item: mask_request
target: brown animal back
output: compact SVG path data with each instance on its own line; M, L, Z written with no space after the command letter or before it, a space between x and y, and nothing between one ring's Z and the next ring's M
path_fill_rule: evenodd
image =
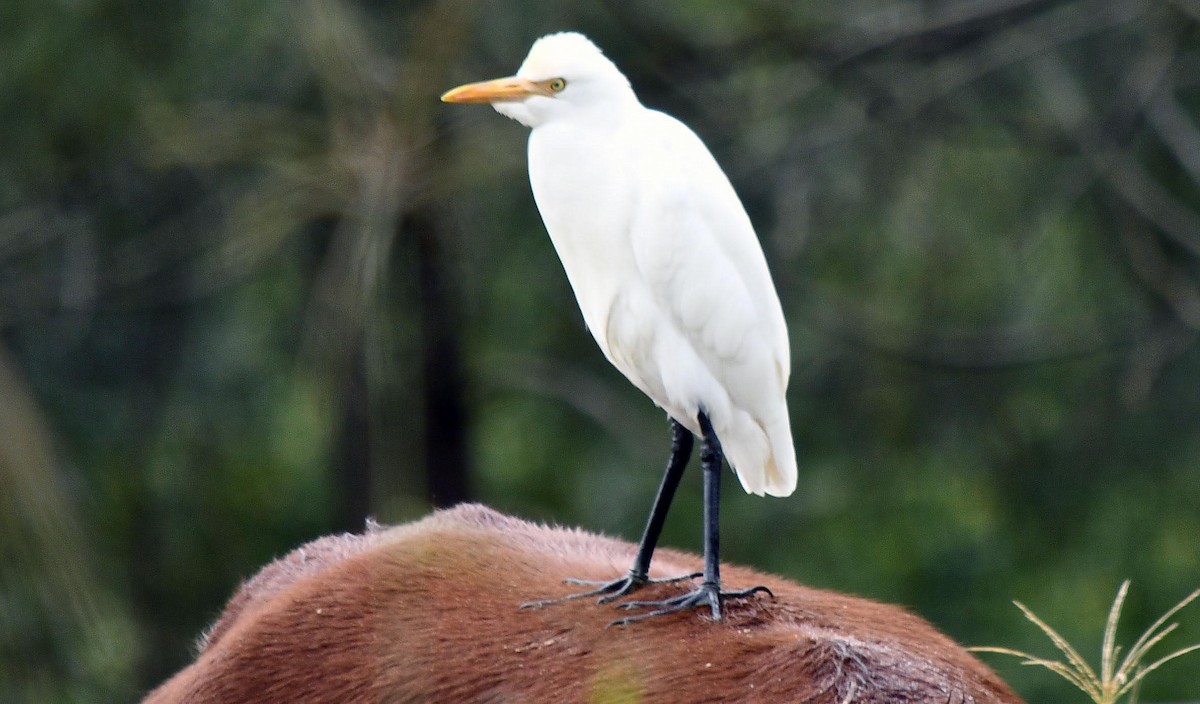
M147 703L276 701L299 702L678 702L949 703L1011 704L1021 702L987 667L922 620L896 607L799 585L737 566L722 565L724 581L731 586L769 585L776 595L728 603L725 620L715 624L699 612L677 614L623 627L607 627L621 613L588 599L519 611L523 602L571 592L562 577L609 579L626 571L635 549L631 544L575 530L531 524L476 505L464 505L400 527L318 540L269 565L235 595L195 662L148 696ZM699 557L660 549L654 563L655 577L694 571ZM682 585L659 585L640 591L637 598L660 598L680 593Z

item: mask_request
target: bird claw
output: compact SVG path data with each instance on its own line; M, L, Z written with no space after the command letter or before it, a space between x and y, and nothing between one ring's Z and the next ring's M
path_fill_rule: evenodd
M650 612L633 615L612 622L609 626L622 626L656 617L693 609L708 606L713 621L721 621L721 604L723 600L748 598L758 593L765 593L774 599L774 593L766 586L760 585L743 590L731 591L721 591L718 584L705 581L696 590L680 596L658 601L633 601L620 604L616 608L627 609L653 608Z
M623 577L611 580L591 580L575 578L565 578L563 583L595 587L592 589L559 597L529 602L521 605L522 609L535 609L555 604L584 598L598 597L597 604L607 604L636 591L647 585L658 584L668 584L700 578L703 574L698 572L667 578L651 578L631 572Z

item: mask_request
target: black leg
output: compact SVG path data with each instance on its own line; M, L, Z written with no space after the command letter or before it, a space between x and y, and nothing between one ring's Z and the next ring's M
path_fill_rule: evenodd
M651 559L675 493L691 454L693 446L693 435L672 417L670 424L672 435L672 447L671 454L640 542L638 552L630 572L630 576L646 582Z
M713 619L720 620L719 527L720 489L723 452L719 441L706 414L700 412L699 419L703 435L703 441L700 455L703 478L704 520L704 576L701 588L708 598Z
M691 454L693 446L693 435L672 417L670 423L672 438L671 454L640 542L634 562L626 576L608 581L599 581L570 578L564 580L569 583L595 587L590 590L561 597L527 603L522 608L535 608L564 601L595 596L599 597L599 603L607 603L633 592L649 583L665 583L689 580L701 576L697 573L652 581L648 576L651 559L677 488Z
M768 588L760 585L744 590L725 592L720 589L719 558L719 517L720 485L723 455L720 443L706 414L702 411L698 417L703 436L700 456L704 482L704 564L703 581L697 589L685 595L661 601L639 602L626 602L620 608L653 608L650 612L621 619L614 623L621 625L680 611L708 606L713 620L718 622L721 618L721 603L723 599L744 598L760 592L771 594Z

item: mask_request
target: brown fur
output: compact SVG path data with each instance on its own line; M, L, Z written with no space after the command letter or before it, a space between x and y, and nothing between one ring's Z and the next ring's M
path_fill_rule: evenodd
M632 544L574 530L533 525L477 505L464 505L411 524L318 540L267 566L240 589L203 643L198 659L148 696L146 704L238 702L340 703L409 702L783 702L890 704L911 702L1013 704L1021 702L990 670L919 618L891 606L806 587L734 566L722 565L724 580L732 587L767 583L776 595L728 603L724 621L715 624L699 611L673 615L623 627L605 627L622 613L585 599L528 611L516 608L523 602L570 592L561 577L610 578L622 574L632 559ZM688 573L700 563L698 557L661 549L655 556L656 575ZM638 594L639 598L660 598L681 592L682 585L655 585Z

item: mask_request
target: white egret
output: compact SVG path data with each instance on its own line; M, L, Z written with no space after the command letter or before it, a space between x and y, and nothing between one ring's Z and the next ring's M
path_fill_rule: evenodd
M785 321L762 250L746 212L725 174L697 135L675 118L641 105L625 75L584 35L567 31L538 38L515 76L461 86L441 96L450 103L489 103L502 114L532 128L528 146L529 175L535 201L577 299L585 323L609 362L670 415L672 452L633 565L626 576L606 582L567 580L597 588L567 597L599 596L604 604L650 583L648 569L667 511L691 452L694 435L700 438L704 488L704 569L700 586L684 596L663 601L626 603L621 606L652 609L622 622L708 605L715 621L721 618L721 600L768 590L764 587L728 592L720 590L718 533L720 466L725 455L747 493L788 496L796 489L797 471L785 394L791 364Z

